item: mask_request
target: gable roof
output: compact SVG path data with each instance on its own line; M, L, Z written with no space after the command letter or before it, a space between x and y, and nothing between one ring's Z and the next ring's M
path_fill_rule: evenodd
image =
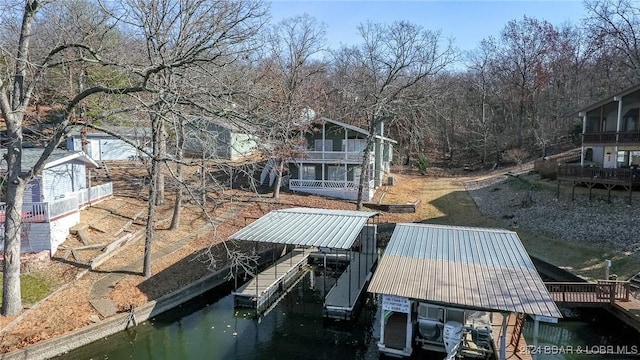
M101 126L102 130L103 129L107 131L103 131L91 128L87 128L87 137L112 137L111 133L117 134L125 138L151 138L151 128L143 127L110 126ZM81 127L78 127L69 133L69 137L77 137L81 136Z
M229 237L230 240L239 240L263 242L343 249L348 249L352 247L359 234L370 218L379 214L375 212L306 208L292 208L281 210L273 210Z
M502 229L463 227L426 224L397 224L387 247L368 288L369 292L381 294L393 295L435 303L448 304L483 310L517 312L535 315L549 316L558 318L562 316L516 233Z
M635 92L640 91L640 84L635 84L637 85L632 86L621 91L613 95L607 97L597 102L591 104L582 108L577 112L578 116L582 117L588 112L597 109L601 107L618 101L623 97L631 94Z
M369 132L359 127L335 120L325 117L320 117L313 122L317 122L322 121L331 123L359 133L368 136ZM397 144L397 141L390 138L378 135L373 136L379 139Z
M209 123L226 129L232 132L239 133L248 133L254 131L253 127L249 124L243 121L239 120L233 120L226 118L218 117L191 116L187 121L187 126L200 129L202 127L198 126L201 123L205 124ZM204 130L209 130L206 126L201 129Z
M99 164L89 157L82 151L75 152L59 149L55 149L47 159L45 163L44 169L50 168L70 161L77 160L83 162L91 167L100 168ZM24 148L22 151L22 157L21 172L28 172L37 162L44 150L43 148ZM7 148L3 149L0 149L0 172L5 172L8 170L6 161L3 156L7 153Z

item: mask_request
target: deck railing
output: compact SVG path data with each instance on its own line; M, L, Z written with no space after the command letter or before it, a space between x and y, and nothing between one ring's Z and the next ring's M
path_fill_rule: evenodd
M324 160L339 161L356 162L361 163L364 155L363 151L355 152L333 151L318 151L308 150L303 152L302 158L305 160Z
M640 142L640 131L636 130L631 131L623 131L619 132L613 131L597 132L583 133L583 143L636 143Z
M355 181L344 181L316 180L312 180L290 179L289 184L290 189L301 188L328 189L344 189L352 191L357 191L358 189L359 183ZM369 183L369 188L373 188L375 182L371 181Z
M640 183L640 169L634 169L605 168L595 167L583 167L579 165L563 164L558 164L557 173L558 178L573 178L592 179L598 181L608 181L617 182L625 184L631 184Z
M545 283L547 289L550 293L555 301L561 302L580 303L613 303L617 301L629 301L630 291L630 285L628 281L602 280L598 280L597 283L585 282L551 282Z
M111 195L113 190L112 183L107 183L95 186L88 189L84 189L68 194L64 198L46 202L24 202L22 208L22 221L28 223L36 223L49 222L54 219L79 210L82 206L90 203L98 199ZM6 203L0 203L0 224L4 224L5 220L6 207Z

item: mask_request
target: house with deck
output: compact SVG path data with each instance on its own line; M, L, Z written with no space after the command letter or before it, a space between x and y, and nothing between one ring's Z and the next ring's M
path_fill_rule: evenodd
M356 200L360 178L365 175L365 188L363 194L364 201L370 201L375 193L375 189L385 182L385 175L390 172L390 165L393 158L393 145L398 142L383 136L383 125L380 126L377 132L373 137L373 146L368 160L366 170L362 168L364 154L369 136L369 132L358 127L325 117L321 117L314 121L311 126L303 135L306 141L306 149L288 163L290 177L289 182L289 190L350 200Z
M186 122L184 150L187 155L200 158L213 158L225 160L237 161L242 160L254 153L257 146L257 140L249 125L239 121L234 121L222 118L200 117L193 117Z
M39 252L47 250L53 255L60 244L67 238L70 228L80 222L79 210L83 207L100 201L112 195L112 183L98 184L92 184L87 175L89 170L98 167L97 163L83 152L74 152L57 149L48 158L42 172L34 177L27 185L23 198L21 240L21 252L26 253ZM33 167L44 150L40 148L24 148L22 155L22 171L27 172ZM6 203L0 201L0 252L4 247L4 231ZM7 173L7 163L3 157L0 161L0 177ZM0 156L6 154L6 149L0 149Z
M621 187L628 191L630 200L633 187L640 183L640 121L640 83L606 98L582 108L578 113L582 121L582 138L580 164L559 164L557 174L558 181L569 181L575 186L579 184L584 184L590 189L597 185L603 186L609 191L615 187Z
M151 135L151 129L143 127L104 126L102 131L85 127L73 132L68 136L66 144L68 150L73 151L82 151L95 161L132 160L138 159L145 156L138 148L145 149L150 153Z

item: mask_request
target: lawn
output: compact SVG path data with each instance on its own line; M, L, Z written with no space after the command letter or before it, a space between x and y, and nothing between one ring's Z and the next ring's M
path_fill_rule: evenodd
M23 274L21 277L21 293L22 301L23 305L27 305L36 303L45 297L50 293L50 288L47 281L42 278L35 276L27 274ZM0 272L0 282L3 281L3 277ZM2 300L2 292L0 292L0 303Z

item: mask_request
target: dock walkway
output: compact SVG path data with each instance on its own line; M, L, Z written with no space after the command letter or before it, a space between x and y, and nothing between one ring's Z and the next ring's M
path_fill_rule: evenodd
M506 339L505 346L506 344L506 358L508 359L513 358L521 360L532 360L532 356L530 351L522 351L527 349L527 344L522 334L520 334L520 340L513 339L513 334L516 328L516 315L512 314L507 320ZM499 356L500 342L500 335L503 319L503 315L498 312L492 313L492 327L494 346Z
M314 249L306 249L296 248L276 261L273 265L264 270L233 292L234 298L234 305L240 307L248 307L256 309L257 312L261 313L277 300L293 283L306 273L305 268L309 256Z
M377 258L377 253L375 245L375 240L371 239L363 242L363 247L361 252L352 252L350 263L327 294L325 301L323 313L326 318L341 320L350 320L353 316L364 288L370 279L372 274L372 269L376 262Z

